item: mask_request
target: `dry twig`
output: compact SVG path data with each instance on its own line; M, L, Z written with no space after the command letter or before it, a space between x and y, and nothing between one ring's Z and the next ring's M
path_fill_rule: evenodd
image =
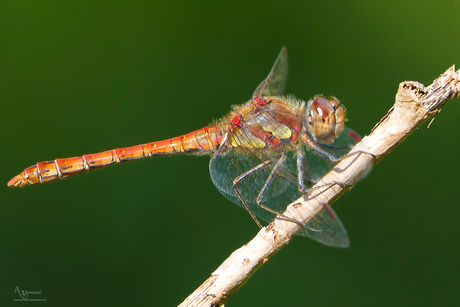
M297 220L307 223L323 208L323 203L331 204L352 187L369 169L380 161L411 133L431 116L437 114L448 100L460 97L460 70L455 72L455 66L452 66L429 86L425 87L421 83L410 81L403 82L399 86L394 105L389 111L367 136L353 148L351 152L365 152L346 158L320 180L315 187L319 187L312 194L301 198L289 206L284 214ZM260 230L256 237L242 247L232 253L208 279L179 306L223 306L227 299L231 295L249 279L251 275L279 250L290 241L299 228L297 224L278 218L266 227Z

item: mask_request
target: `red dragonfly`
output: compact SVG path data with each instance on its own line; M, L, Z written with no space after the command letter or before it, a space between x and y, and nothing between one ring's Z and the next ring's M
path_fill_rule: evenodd
M228 116L212 125L178 137L131 147L115 149L99 153L38 163L26 169L8 182L8 186L13 187L49 182L113 164L148 157L181 153L211 154L210 167L211 179L218 190L229 200L248 211L257 224L262 227L260 220L269 222L277 216L281 216L288 205L303 194L323 175L333 167L332 163L348 153L349 149L361 139L354 131L344 127L345 118L345 108L335 97L327 98L317 95L307 103L290 96L281 96L286 85L287 73L287 49L283 47L269 74L256 89L249 101L243 105L234 107ZM340 220L330 206L325 204L322 212L306 225L293 221L304 226L297 234L309 237L323 244L338 247L349 247L349 241L347 233Z

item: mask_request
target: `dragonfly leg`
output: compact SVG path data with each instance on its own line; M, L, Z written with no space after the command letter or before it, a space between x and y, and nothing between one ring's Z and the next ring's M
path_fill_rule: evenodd
M262 169L274 161L268 160L267 160L258 165L242 174L237 177L233 180L233 188L246 209L259 227L259 228L263 228L262 224L260 223L255 215L251 210L249 206L239 190L238 189L238 184L243 180L255 172L256 172Z
M300 192L306 191L308 189L305 184L304 180L308 182L312 186L315 182L312 178L309 171L308 164L305 157L305 153L300 145L297 150L297 170L298 188Z
M309 194L311 191L322 188L327 185L325 191L320 192L323 193L334 185L349 186L350 184L335 182L335 181L327 184L312 188L306 186L304 182L305 180L311 185L317 183L312 179L309 171L308 164L305 157L304 151L299 147L297 150L297 169L298 187L299 191L303 194Z
M280 167L285 161L287 156L285 152L276 163L264 185L258 195L256 202L259 207L267 211L299 225L305 228L305 225L300 222L270 208L262 204L263 197L268 190ZM273 160L268 160L261 163L253 168L249 170L237 177L233 181L233 187L240 200L241 200L245 208L250 214L253 219L261 229L263 227L255 215L251 210L249 206L239 190L238 189L238 184L252 174L262 169L272 163L273 163Z
M350 184L335 182L335 181L331 183L312 188L306 186L304 182L305 180L311 185L317 183L312 179L309 171L308 164L305 157L304 151L299 147L297 150L297 169L298 187L299 191L303 194L307 194L312 191L323 187L328 186L325 191L331 187L336 184L342 186L349 186Z
M331 145L317 143L310 139L308 135L306 133L302 135L304 140L307 144L314 152L323 157L334 163L338 162L355 155L367 154L373 156L371 157L376 158L376 156L370 153L360 150L350 154L348 154L339 158L338 158L332 154L326 151L323 147L326 148L333 150L338 150L345 149L347 148L339 147L335 147Z
M350 157L355 156L360 156L361 154L365 154L369 155L374 159L377 157L373 154L365 151L359 150L354 152L350 154L347 154L343 156L338 158L330 154L322 149L318 147L319 148L313 149L322 156L327 158L332 162L339 162ZM317 149L321 150L325 155L324 156L321 152L320 154ZM337 148L338 151L341 148ZM330 156L331 158L327 157Z
M352 165L361 154L366 154L371 156L372 160L368 164L365 171L362 173L361 177L365 177L366 173L367 175L373 165L372 161L377 157L373 154L365 151L359 150L354 152L350 154L350 153L338 158L325 150L321 147L325 147L332 150L337 150L344 149L329 145L321 144L312 142L309 138L306 141L309 147L313 150L319 155L325 158L334 163L344 160L351 157L354 157L349 165ZM308 175L305 179L310 183ZM301 162L300 166L305 165ZM298 153L298 161L300 159ZM344 168L345 170L348 166ZM298 165L299 168L299 162ZM300 178L299 181L300 183Z
M303 194L307 194L317 188L310 188L305 185L304 180L308 182L311 186L316 183L311 177L308 166L303 149L299 146L297 150L297 169L298 187L299 191ZM305 227L312 231L321 233L322 229L317 229L313 228L306 224ZM329 212L333 212L328 204L323 204L323 207ZM334 218L335 213L330 215ZM324 190L330 189L329 187ZM317 217L313 218L317 220Z
M283 154L278 160L272 170L264 185L259 193L257 197L256 202L259 207L284 219L297 224L301 226L301 227L305 227L306 225L294 219L287 216L282 213L272 209L264 205L263 206L263 201L264 197L275 177L276 176L279 169L283 164L285 161L287 157L286 153L284 152Z

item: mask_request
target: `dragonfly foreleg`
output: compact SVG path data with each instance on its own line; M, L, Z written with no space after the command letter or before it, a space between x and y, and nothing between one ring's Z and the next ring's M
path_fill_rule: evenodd
M310 174L309 168L305 156L304 152L301 146L300 145L297 149L297 170L298 188L300 192L306 191L308 189L305 184L304 180L308 182L308 183L312 185L315 183Z
M338 162L355 155L366 154L368 154L375 158L375 155L372 154L361 150L346 155L338 158L321 147L324 147L333 150L339 150L344 149L339 147L335 147L331 145L317 143L311 140L308 136L304 135L304 139L308 146L309 147L317 154L327 159L333 163Z
M352 153L349 153L343 156L338 158L321 148L322 144L317 144L313 142L309 141L307 143L312 150L313 150L319 155L327 159L333 163L339 162L348 158L352 157L356 157L351 161L349 165L353 164L356 160L361 154L366 154L371 156L373 161L376 157L374 154L361 150L356 151ZM362 174L363 176L368 173L371 167L372 167L372 163L370 161L366 171ZM344 168L346 169L348 166ZM339 149L341 148L336 148Z

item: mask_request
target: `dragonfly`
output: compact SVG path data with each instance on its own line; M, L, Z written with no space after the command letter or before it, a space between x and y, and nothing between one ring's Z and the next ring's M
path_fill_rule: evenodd
M49 182L118 163L149 157L182 153L211 155L209 166L211 179L215 186L226 198L240 207L248 211L259 227L263 227L260 221L269 222L278 216L283 217L302 226L296 234L307 237L329 246L344 248L349 246L349 239L346 231L338 216L328 204L324 204L322 210L310 221L306 224L288 218L282 214L288 205L310 190L314 183L332 168L333 164L348 153L352 146L361 140L360 136L354 131L344 126L346 119L346 110L337 98L317 95L307 102L291 96L282 96L287 80L288 64L287 49L283 47L267 77L259 84L249 101L242 105L235 106L227 116L211 125L177 137L130 147L115 149L98 153L37 163L27 168L8 182L9 188Z

